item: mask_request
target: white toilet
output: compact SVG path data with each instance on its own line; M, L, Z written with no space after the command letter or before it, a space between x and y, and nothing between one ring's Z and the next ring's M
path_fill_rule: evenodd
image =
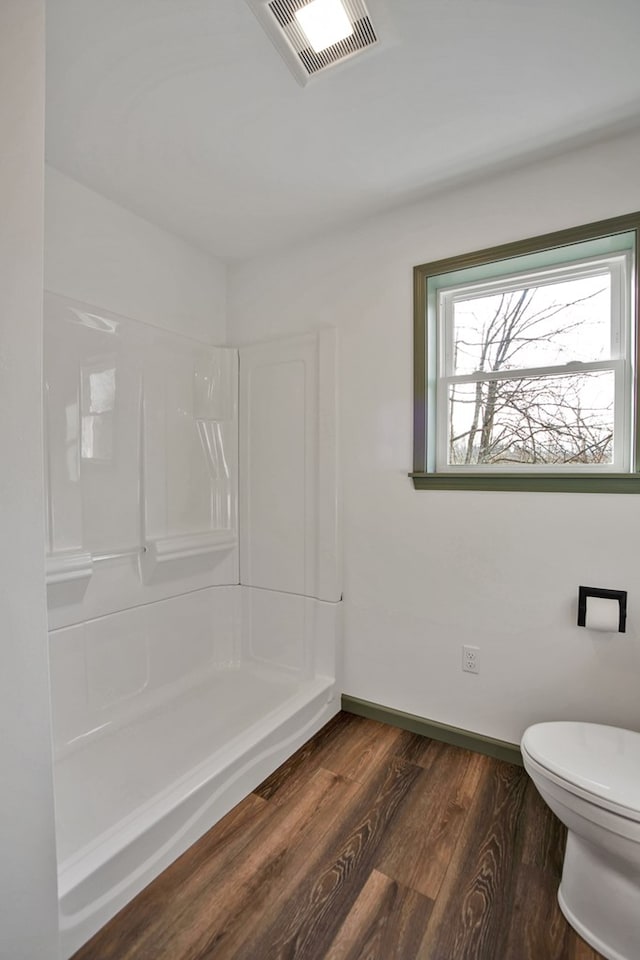
M597 724L559 721L535 724L526 730L521 743L524 765L543 799L568 829L567 845L558 897L563 914L578 933L608 960L640 960L640 733Z

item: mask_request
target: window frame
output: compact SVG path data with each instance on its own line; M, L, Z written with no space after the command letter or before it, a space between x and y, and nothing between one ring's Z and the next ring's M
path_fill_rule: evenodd
M416 489L459 489L640 493L640 415L638 382L640 378L640 349L638 331L640 255L640 212L539 236L417 266L413 270L414 284L414 463L411 475ZM438 428L434 408L437 383L433 340L428 310L433 310L433 294L428 296L428 280L472 269L537 254L549 254L549 269L576 264L563 249L585 241L605 241L620 234L633 234L633 249L631 253L631 308L634 327L631 338L633 354L629 354L634 370L631 386L631 462L629 470L614 473L612 468L595 471L583 466L555 468L551 465L531 471L524 465L515 469L501 469L495 466L488 470L482 465L459 466L451 465L442 470L436 469L435 450L435 433ZM594 254L605 259L621 253L614 250L610 253ZM534 267L531 272L544 273L547 267ZM472 283L479 287L485 280L480 277ZM499 283L499 270L492 277ZM505 284L512 274L505 271ZM553 251L558 251L557 262L553 258ZM437 299L443 292L442 288L435 293Z

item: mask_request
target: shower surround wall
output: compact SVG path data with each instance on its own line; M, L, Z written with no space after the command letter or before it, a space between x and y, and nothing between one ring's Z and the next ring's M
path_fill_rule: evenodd
M341 605L336 490L334 344L331 331L243 349L238 382L238 351L209 345L54 294L45 295L45 410L47 485L47 571L54 736L61 937L64 957L70 955L127 901L337 711L336 670ZM242 408L240 456L242 483L238 490L238 397ZM239 572L238 501L242 518L242 578Z

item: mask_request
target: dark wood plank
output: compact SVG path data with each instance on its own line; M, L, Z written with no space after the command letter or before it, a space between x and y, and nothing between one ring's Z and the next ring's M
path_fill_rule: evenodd
M517 833L513 847L514 874L511 892L511 918L504 949L505 960L535 960L543 954L547 960L564 960L569 950L570 928L561 913L557 900L557 891L561 875L566 832L558 820L554 817L537 792L531 780L527 778Z
M295 894L283 904L276 917L266 924L259 922L250 939L233 960L255 960L261 952L271 960L290 960L297 957L306 960L322 960L371 873L376 852L384 834L391 826L396 810L418 773L418 768L392 756L382 763L377 775L364 787L350 816L344 821L343 828L334 846L324 851L323 859L300 883Z
M326 728L308 744L303 747L256 790L259 796L280 804L288 802L300 789L304 789L311 770L322 767L348 779L363 783L377 774L380 762L392 753L402 731L393 727L350 714L340 713L327 734Z
M551 815L549 809L540 796L530 778L527 783L522 812L522 827L520 832L522 840L522 848L521 857L522 863L538 867L552 875L560 883L566 838L566 829L555 816Z
M434 752L438 755L439 746L439 742L409 731L402 730L396 743L395 754L408 762L427 768L431 765Z
M321 755L322 766L336 773L360 783L366 784L379 775L380 770L390 756L395 753L396 747L402 732L399 728L375 721L365 721L365 723L350 728L348 736L341 740L336 738L331 741ZM356 718L362 721L366 718Z
M419 956L421 960L476 960L504 957L504 940L509 928L513 860L511 854L526 785L526 774L522 768L484 757L483 762L486 775L480 782L473 807L466 819L437 900Z
M373 870L327 952L323 960L391 960L397 958L404 960L415 960L420 946L433 904L430 900L390 879L377 871Z
M190 960L204 960L211 957L220 960L237 956L247 940L252 938L264 919L278 915L283 902L296 897L300 884L307 875L315 873L327 847L331 847L362 788L359 784L322 769L315 771L306 790L297 792L295 802L280 806L274 805L274 813L268 825L269 833L234 863L232 875L219 890L211 892L206 904L207 923L196 935L195 924L200 912L197 905L193 914L186 953ZM325 782L325 793L312 794L311 783L319 785Z
M539 960L543 957L547 960L563 960L568 957L570 929L561 913L556 896L558 882L549 873L535 866L521 864L518 870L511 899L511 915L503 955L504 960Z
M572 932L572 936L570 940L569 951L566 960L604 960L601 954L589 945L576 934Z
M352 714L340 712L255 789L254 793L266 800L276 800L280 797L284 798L285 791L294 792L292 785L304 784L308 779L311 771L319 768L322 764L323 750L336 742L349 742L351 731L359 729L361 719Z
M398 813L394 828L383 840L376 862L377 869L432 900L436 899L447 871L463 825L474 800L486 762L480 755L431 740L430 764L427 769L421 769L406 799Z

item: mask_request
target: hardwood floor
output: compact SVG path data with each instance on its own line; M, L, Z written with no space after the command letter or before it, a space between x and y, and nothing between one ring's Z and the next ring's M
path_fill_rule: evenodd
M584 943L564 921L556 902L564 839L563 828L540 799L522 768L342 712L127 906L77 954L73 960L599 960L600 955Z

